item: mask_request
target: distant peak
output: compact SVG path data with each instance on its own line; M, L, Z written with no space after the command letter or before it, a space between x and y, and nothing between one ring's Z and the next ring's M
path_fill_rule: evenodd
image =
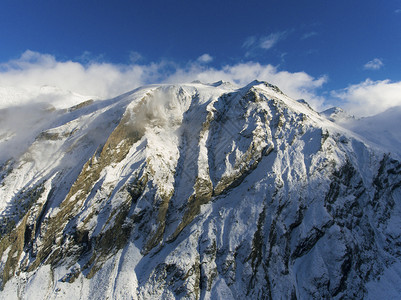
M338 107L332 107L328 109L327 109L322 112L323 115L329 115L335 113L342 113L345 111L342 108Z
M233 86L233 84L232 83L227 81L219 80L219 81L212 83L209 84L209 85L214 87L225 86Z
M221 80L218 81L210 84L210 85L216 87L221 85L225 83L227 83Z
M354 116L349 114L339 107L332 107L330 108L325 110L320 113L320 114L324 116L328 119L333 122L339 123L351 120L356 118Z
M206 85L214 87L225 86L230 86L234 85L230 82L221 80L211 83L205 83L199 80L195 80L190 83L195 84L199 84Z

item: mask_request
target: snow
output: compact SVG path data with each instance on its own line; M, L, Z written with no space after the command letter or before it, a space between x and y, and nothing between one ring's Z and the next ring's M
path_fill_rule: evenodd
M396 262L389 267L385 269L384 273L380 276L378 280L371 281L367 285L367 294L366 299L372 300L379 299L399 299L401 292L401 287L400 283L401 277L401 262Z
M113 226L112 212L120 209L127 199L126 185L145 176L148 180L144 192L132 205L130 214L145 212L146 223L136 224L126 246L104 260L102 267L91 280L80 273L73 283L62 282L66 275L83 267L81 262L69 258L51 271L49 265L42 265L33 273L22 272L7 283L0 296L42 299L64 299L83 298L102 299L173 298L177 290L194 293L198 281L208 282L210 289L199 292L202 299L229 299L261 296L257 293L266 287L266 278L273 274L271 293L286 298L295 285L298 298L322 297L316 281L333 289L341 279L341 263L346 255L348 230L333 222L333 213L328 210L325 196L333 181L333 175L348 158L366 187L372 186L384 150L400 155L401 135L389 126L399 117L400 109L370 118L340 122L331 116L339 110L318 114L302 101L295 101L266 83L254 82L243 89L223 81L210 84L194 83L178 85L155 85L143 87L110 100L97 101L77 110L46 110L39 106L25 106L19 116L26 117L26 123L16 127L11 118L0 120L0 164L12 158L15 165L5 176L0 187L0 211L3 217L7 209L13 209L17 193L44 181L45 191L37 202L47 204L46 218L55 216L84 165L92 158L97 162L99 152L122 119L128 127L144 132L121 160L103 166L89 193L73 209L77 211L68 226L84 227L94 239ZM196 178L210 182L214 189L221 184L223 192L214 194L176 238L172 237L188 209L189 199L196 199L198 192L194 185ZM381 278L367 283L368 295L371 299L401 294L399 287L401 265L397 262L385 269ZM399 235L400 196L396 192L392 199L397 202L382 234ZM160 243L148 253L140 253L146 241L163 221L165 226ZM286 253L290 256L306 241L314 244L285 265L282 256ZM60 94L71 98L66 103L75 103L79 96L44 87L41 95ZM168 214L159 220L159 201L167 197ZM336 204L340 207L353 201L355 197L347 194L339 197ZM258 283L253 294L246 294L250 281ZM255 101L244 98L250 89L258 96ZM125 140L121 140L114 150L118 153ZM8 106L4 114L19 112ZM262 249L254 245L259 242L255 237L262 240ZM313 242L315 233L323 234ZM202 273L199 280L195 275L198 270ZM374 213L369 217L373 227ZM300 215L303 222L295 224ZM17 91L9 91L19 97Z

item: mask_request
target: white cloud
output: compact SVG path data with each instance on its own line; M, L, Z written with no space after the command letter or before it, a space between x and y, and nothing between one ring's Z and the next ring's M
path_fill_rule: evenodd
M73 91L82 95L95 96L102 98L112 97L153 80L159 75L165 65L164 63L141 65L134 64L128 65L117 65L108 63L90 62L86 65L72 61L57 61L54 56L47 54L43 54L27 50L22 54L20 58L0 65L0 86L5 87L10 87L22 89L29 89L46 85L49 86L55 86L65 90Z
M206 53L204 54L199 57L198 57L197 61L201 63L208 63L212 61L213 59L213 57Z
M142 59L143 58L141 54L135 51L131 51L129 54L129 58L131 62L132 63L136 63Z
M77 57L77 61L78 61L82 63L88 63L92 61L103 61L104 59L104 55L101 54L95 55L89 51L84 51L83 54ZM30 52L32 52L31 50Z
M318 35L318 33L314 31L310 32L308 32L302 35L301 40L304 40L312 37Z
M165 61L143 65L132 63L128 65L119 65L101 62L91 62L85 65L74 61L58 61L54 56L30 51L26 51L20 58L0 65L0 95L2 90L16 90L10 95L6 95L0 99L0 107L8 106L12 103L17 104L43 100L49 101L60 106L61 102L68 98L68 91L72 91L81 95L100 98L111 98L145 84L162 83L175 83L190 82L194 80L199 80L206 83L222 80L244 85L256 79L267 81L278 86L284 93L296 99L303 98L318 110L322 107L324 99L316 95L316 90L326 82L326 77L315 78L304 72L291 73L286 71L280 71L274 66L251 62L228 65L221 68L214 68L198 62L208 62L212 57L206 53L193 62L181 67L172 62ZM34 89L39 90L44 86L56 86L62 91L56 92L52 89L46 89L51 92L44 98L36 99L39 92L30 94L35 96L30 98L26 96ZM76 96L74 101L81 101L82 97ZM59 98L50 101L49 99L54 96ZM66 103L64 107L72 104Z
M242 47L248 49L248 50L245 55L247 57L251 56L257 49L269 50L276 46L279 41L283 40L287 37L288 33L288 31L280 31L282 32L278 32L272 33L266 36L257 37L253 36L248 37L243 44Z
M249 36L251 37L248 37L245 41L242 46L244 48L249 48L254 45L257 40L258 39L254 36Z
M371 116L382 112L392 107L399 106L401 105L401 82L391 82L390 80L374 81L368 79L358 84L352 85L345 89L338 91L332 92L332 96L336 97L344 101L343 107L348 111L358 116Z
M377 58L374 58L374 59L368 62L364 65L364 69L371 70L377 70L383 67L384 65L384 64L381 59Z
M397 13L401 13L401 9L397 9L396 8L395 13L399 14Z
M279 41L284 39L285 38L287 33L285 32L275 32L277 33L272 33L266 37L262 37L260 40L260 47L263 49L268 50L274 47Z

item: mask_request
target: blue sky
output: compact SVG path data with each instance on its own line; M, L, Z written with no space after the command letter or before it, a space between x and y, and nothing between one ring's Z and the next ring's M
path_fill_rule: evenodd
M304 95L298 81L297 88L288 87L287 93L294 97L303 96L310 97L317 107L329 103L353 102L352 97L360 97L355 91L362 89L370 95L372 87L378 93L389 84L397 93L391 95L391 102L385 108L395 105L401 105L396 95L401 87L401 0L358 0L327 0L215 1L196 1L186 0L165 1L43 0L1 0L0 9L0 85L11 84L6 75L42 64L46 57L53 60L52 68L58 63L73 62L79 64L87 71L90 65L98 64L116 68L123 73L129 68L139 66L147 70L147 79L141 78L132 85L165 81L169 78L188 80L209 70L231 74L236 66L249 66L249 76L263 76L266 72L273 75L257 79L283 82L286 73L289 81L296 80L292 74L304 74L309 77ZM262 71L273 66L272 71ZM261 67L255 72L255 64ZM361 98L353 104L361 104ZM32 63L22 65L21 61ZM130 89L128 85L120 88Z

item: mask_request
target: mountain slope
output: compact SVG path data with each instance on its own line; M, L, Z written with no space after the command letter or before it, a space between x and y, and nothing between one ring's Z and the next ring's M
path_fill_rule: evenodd
M2 222L0 248L3 292L4 297L73 298L135 298L144 299L167 298L212 299L243 298L361 298L386 293L399 294L400 276L384 291L380 291L379 277L390 271L400 275L401 235L401 163L388 155L378 152L346 130L313 111L309 106L285 96L278 88L267 83L255 81L241 89L228 83L148 86L107 101L90 103L63 111L45 111L51 121L40 126L34 138L26 141L28 149L2 158L0 193Z

